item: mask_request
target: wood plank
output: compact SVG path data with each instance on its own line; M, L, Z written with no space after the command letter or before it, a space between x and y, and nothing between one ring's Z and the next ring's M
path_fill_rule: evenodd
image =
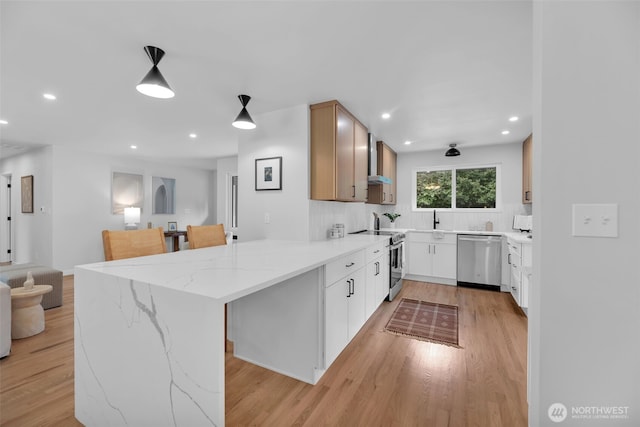
M320 425L487 426L527 426L526 384L526 346L527 320L508 294L473 289L406 281L401 294L393 301L382 304L318 383L312 386L242 361L226 353L226 414L228 426L245 425L279 426L288 425L312 426ZM45 311L46 327L44 332L33 337L13 341L12 355L0 361L0 426L82 425L74 418L73 349L73 276L64 276L64 306ZM389 334L382 330L402 297L459 306L460 349Z

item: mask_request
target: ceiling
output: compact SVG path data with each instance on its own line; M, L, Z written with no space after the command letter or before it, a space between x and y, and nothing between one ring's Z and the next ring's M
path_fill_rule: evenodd
M237 154L239 133L247 131L230 126L241 107L237 95L248 93L252 98L247 108L260 127L260 114L293 106L337 99L378 137L400 152L448 148L448 143L458 143L460 148L523 141L531 131L532 92L532 6L530 1L368 1L319 2L315 1L83 1L1 1L0 8L0 118L9 122L0 126L0 156L6 157L32 146L53 145L99 153L214 168L213 159ZM152 66L142 47L153 44L167 52L158 67L177 95L171 99L154 99L136 92L135 86ZM57 95L55 102L43 99L43 92ZM507 121L513 114L521 118L516 122ZM383 111L391 114L391 119L381 119Z

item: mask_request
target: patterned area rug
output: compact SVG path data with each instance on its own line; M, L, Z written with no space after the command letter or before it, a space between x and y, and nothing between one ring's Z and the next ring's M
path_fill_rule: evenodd
M445 344L459 347L458 342L458 307L454 306L421 301L403 298L394 312L386 326L385 330L392 333L406 336L422 340Z

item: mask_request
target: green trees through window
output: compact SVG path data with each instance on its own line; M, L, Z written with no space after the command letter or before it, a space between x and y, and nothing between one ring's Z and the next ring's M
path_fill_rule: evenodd
M497 166L490 167L466 168L456 168L428 171L416 171L416 201L415 208L422 209L441 209L454 208L459 209L482 208L496 208L497 192Z

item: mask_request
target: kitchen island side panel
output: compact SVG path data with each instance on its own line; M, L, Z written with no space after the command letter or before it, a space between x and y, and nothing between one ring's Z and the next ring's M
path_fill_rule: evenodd
M152 425L157 426L182 425L205 426L224 426L224 305L213 299L88 270L77 267L75 274L75 324L75 417L86 426Z
M232 302L233 322L234 356L241 359L314 385L324 371L323 353L324 343L322 339L324 328L323 302L324 286L324 268L320 267Z

